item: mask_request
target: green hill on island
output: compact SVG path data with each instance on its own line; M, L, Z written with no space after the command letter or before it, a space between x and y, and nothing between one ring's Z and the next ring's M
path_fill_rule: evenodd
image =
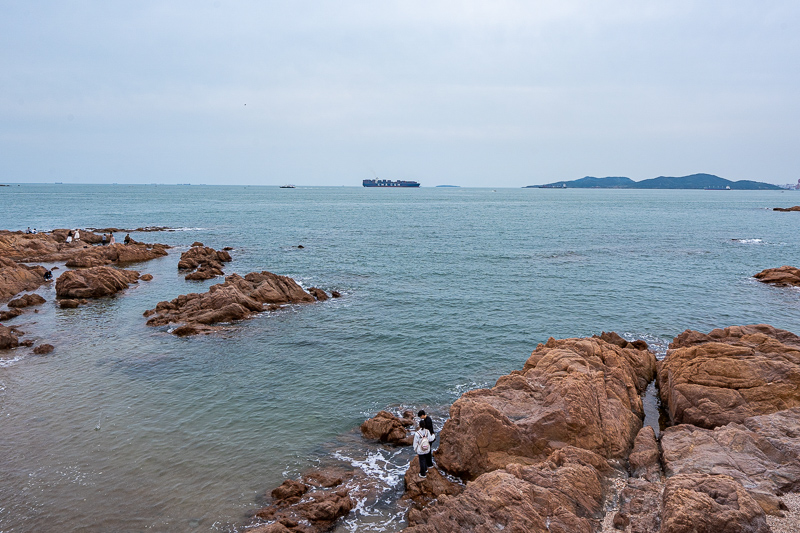
M714 175L701 173L679 177L668 177L662 176L637 182L625 177L610 177L600 178L588 176L580 179L569 181L561 181L543 185L532 185L527 188L606 188L629 189L681 189L758 190L781 190L777 185L748 180L732 181Z

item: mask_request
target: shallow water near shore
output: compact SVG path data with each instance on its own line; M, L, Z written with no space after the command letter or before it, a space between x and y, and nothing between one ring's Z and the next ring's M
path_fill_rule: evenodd
M52 529L99 531L234 531L242 528L269 490L312 465L344 462L358 468L377 495L340 526L341 531L393 531L403 527L402 474L411 452L361 441L357 425L383 408L427 408L441 421L450 403L468 389L493 385L498 376L521 367L539 341L616 331L628 338L643 338L663 354L670 339L684 330L764 322L800 334L800 290L763 285L751 277L764 268L800 263L800 213L773 213L771 207L800 205L800 193L764 191L637 191L629 190L296 188L269 187L21 185L0 190L1 226L8 229L167 226L180 231L132 233L134 239L175 245L169 256L129 267L155 276L116 296L76 309L56 309L52 284L39 290L48 303L13 320L31 339L55 345L54 353L40 357L21 347L0 360L0 532L29 532ZM181 294L204 291L219 280L187 283L176 271L178 256L195 240L216 248L232 246L233 261L225 265L226 274L266 270L293 277L304 285L342 292L343 298L266 313L217 335L178 339L162 328L146 328L142 312Z

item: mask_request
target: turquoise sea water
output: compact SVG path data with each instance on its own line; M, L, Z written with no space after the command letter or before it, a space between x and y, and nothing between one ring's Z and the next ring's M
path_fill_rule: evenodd
M800 205L799 193L762 191L674 191L420 188L416 189L312 188L280 189L275 187L24 185L0 188L2 229L168 226L181 231L132 234L134 239L175 245L170 256L130 267L155 276L116 297L71 310L56 309L52 286L37 291L48 300L39 313L13 319L33 340L52 343L57 350L44 357L19 348L0 362L0 531L84 530L91 531L230 531L242 526L270 489L307 467L338 458L358 466L381 494L363 504L341 530L389 531L402 527L402 514L393 503L401 489L405 452L360 441L358 424L382 408L425 407L441 416L463 391L492 384L497 377L521 366L539 341L613 331L650 342L660 351L680 331L764 322L800 334L800 290L765 286L751 277L764 268L800 263L800 213L776 213L771 207ZM225 273L267 270L293 277L304 284L342 292L343 298L279 311L248 320L219 335L180 339L159 328L147 328L141 312L180 294L203 291L214 282L186 282L175 270L179 255L193 242L234 249Z

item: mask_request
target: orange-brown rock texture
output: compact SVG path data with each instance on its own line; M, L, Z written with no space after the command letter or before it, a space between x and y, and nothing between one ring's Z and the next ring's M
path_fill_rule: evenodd
M387 411L379 411L376 416L365 421L360 427L361 433L365 438L378 440L383 442L406 446L413 444L413 436L407 428L415 425L412 411L403 412L404 417L400 418Z
M279 305L293 303L311 303L316 301L314 297L306 292L291 278L264 271L259 273L254 272L242 277L237 274L227 276L225 282L211 286L208 292L182 295L170 301L159 302L155 308L144 312L144 316L149 318L147 326L161 326L173 323L182 325L171 332L176 335L181 336L212 332L219 329L214 324L244 319L265 310L276 309Z
M786 265L776 268L766 269L754 275L755 278L762 282L778 286L800 286L800 269Z
M44 276L46 269L41 266L30 266L19 264L12 260L0 256L0 301L4 301L9 299L21 292L34 290L46 282Z
M635 346L614 334L605 334L601 337L556 340L551 338L546 344L540 344L521 370L502 377L492 389L481 389L467 392L451 406L449 419L441 432L441 442L435 456L439 465L450 473L466 479L474 479L483 473L502 468L511 463L530 464L543 460L553 451L568 445L589 450L607 459L625 458L642 423L644 413L640 395L653 377L656 363L654 355L641 345Z
M222 263L232 261L231 256L226 250L218 251L210 247L203 246L202 243L195 243L192 248L182 254L178 266L179 270L190 271L184 278L188 280L205 280L224 275L222 268Z
M663 498L663 509L660 533L771 533L765 514L758 504L744 489L741 485L726 475L692 474L680 474L667 480Z
M0 256L18 262L54 262L67 261L67 266L82 267L100 266L115 263L128 263L145 261L166 255L168 246L159 244L145 244L127 245L119 244L104 246L93 246L93 244L101 242L101 237L85 230L81 230L81 240L66 244L66 237L69 230L59 229L48 233L30 234L0 230Z
M601 476L593 466L578 461L554 462L549 460L533 465L509 464L503 468L486 473L468 483L462 492L454 496L442 495L435 504L421 510L412 509L408 517L410 526L406 531L414 533L454 533L466 531L485 532L505 531L530 532L593 533L602 510L603 493ZM596 461L605 461L597 455Z
M659 365L658 381L661 399L674 424L688 423L704 428L712 428L734 422L743 422L746 418L800 406L800 336L762 324L715 329L708 334L688 330L674 339L665 359Z
M56 294L58 299L95 298L112 295L129 287L131 283L136 283L139 277L139 273L135 271L125 270L104 266L99 266L86 269L64 271L56 280Z
M786 208L781 208L779 207L773 208L774 211L785 212L800 211L800 206L792 206L794 207Z

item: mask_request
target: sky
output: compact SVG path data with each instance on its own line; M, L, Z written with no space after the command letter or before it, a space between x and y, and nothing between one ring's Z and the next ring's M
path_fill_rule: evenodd
M800 175L800 4L797 0L543 1L303 1L22 1L0 0L0 183L161 183L358 186L367 178L418 180L425 186L518 187L591 176L626 176L635 180L707 172L732 180L747 179L779 184L796 183Z

